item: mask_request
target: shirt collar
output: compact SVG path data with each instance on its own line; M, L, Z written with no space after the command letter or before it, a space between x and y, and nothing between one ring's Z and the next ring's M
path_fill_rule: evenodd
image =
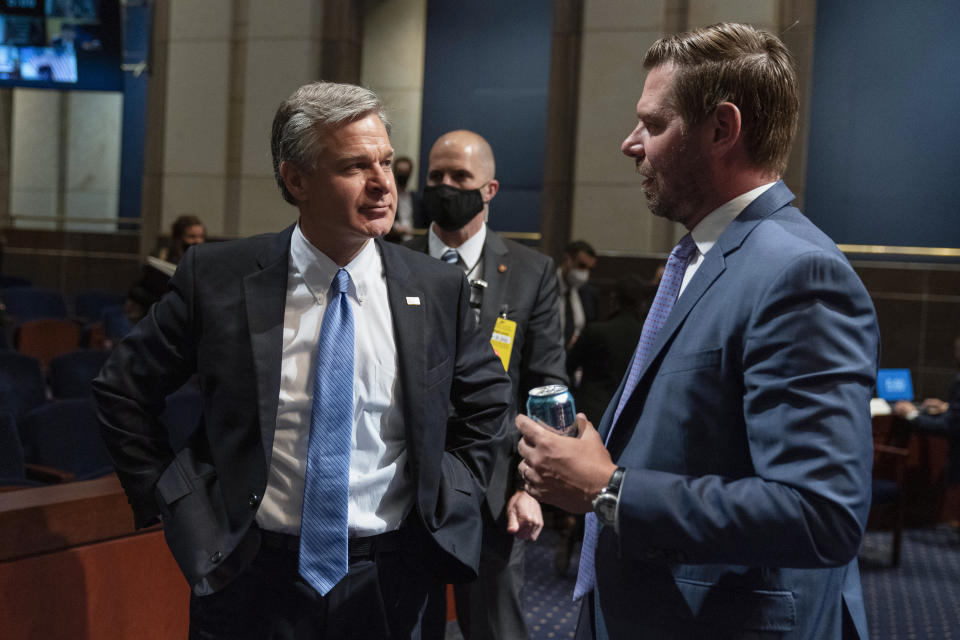
M433 224L430 225L428 233L428 246L429 254L436 259L440 259L444 252L449 249L454 249L458 252L463 263L469 268L476 264L481 257L487 231L487 226L485 222L481 227L480 230L458 247L449 247L444 244L434 231Z
M750 204L777 182L772 182L753 189L734 198L718 207L702 219L690 232L700 255L705 255L713 247L728 225Z
M302 277L307 287L318 301L322 301L330 287L339 267L335 262L308 241L298 223L291 238L290 259L293 270ZM382 263L376 243L369 239L355 258L344 267L350 276L351 283L350 292L362 305L369 289L371 279L382 277Z

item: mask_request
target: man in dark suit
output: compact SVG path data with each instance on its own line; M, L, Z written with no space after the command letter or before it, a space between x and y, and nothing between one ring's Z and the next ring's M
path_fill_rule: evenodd
M431 148L424 198L425 209L432 222L427 235L416 238L407 246L462 267L472 284L471 304L477 316L482 334L493 341L511 380L510 430L498 454L484 509L483 549L478 581L454 588L458 621L466 639L519 639L527 636L519 600L523 577L523 539L535 539L544 524L539 504L524 491L516 475L518 435L511 421L529 388L551 383L566 384L563 349L556 303L557 281L551 258L497 235L486 226L489 204L498 191L493 152L486 140L474 132L459 130L442 135Z
M617 279L613 293L613 314L609 319L592 322L585 327L583 332L567 355L567 368L573 370L582 369L582 375L575 393L577 409L588 415L601 415L609 403L629 365L643 326L646 285L637 275L626 275Z
M469 286L461 271L379 239L393 224L396 193L391 171L392 151L380 99L361 87L319 82L303 86L279 107L273 125L272 146L275 174L284 198L300 210L299 222L280 233L192 248L180 263L169 292L118 347L94 384L104 435L140 528L162 520L169 547L191 586L191 638L440 638L444 632L422 619L426 603L449 583L473 579L480 554L480 508L508 407L509 380L469 310ZM172 451L159 418L165 397L196 372L203 396L203 423L181 451Z
M589 282L589 277L597 262L597 256L592 246L584 240L577 240L567 244L561 264L557 270L559 285L559 293L558 298L564 346L568 351L573 347L587 323L597 319L597 292ZM568 371L573 371L568 362Z
M878 337L875 312L866 290L836 245L790 204L794 196L781 181L798 117L797 81L788 51L776 37L747 25L722 24L659 39L646 54L647 77L637 108L638 124L621 147L634 160L652 213L682 224L689 231L671 254L628 373L595 429L580 415L580 438L560 438L520 416L522 472L533 496L588 515L575 597L586 593L578 633L584 638L866 638L866 621L856 557L870 506L872 439L869 405L875 380Z

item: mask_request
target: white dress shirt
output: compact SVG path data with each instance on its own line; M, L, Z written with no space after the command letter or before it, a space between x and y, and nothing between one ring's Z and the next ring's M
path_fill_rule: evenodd
M413 486L403 478L407 455L396 347L382 259L375 243L369 240L361 252L346 266L351 282L348 295L354 316L355 333L354 378L354 412L350 469L348 533L351 537L373 535L399 528L413 501ZM318 338L331 284L339 267L308 241L297 225L291 239L283 333L280 390L276 425L266 491L255 519L263 529L299 535Z
M439 259L449 249L453 249L458 252L468 279L471 282L482 278L483 271L482 256L487 231L487 227L484 222L479 231L458 247L449 247L435 234L433 224L430 225L428 235L428 251L430 256Z
M776 182L771 182L733 198L710 213L698 223L690 233L698 250L691 257L687 266L678 296L681 295L697 270L702 263L705 255L715 244L729 224L751 203Z

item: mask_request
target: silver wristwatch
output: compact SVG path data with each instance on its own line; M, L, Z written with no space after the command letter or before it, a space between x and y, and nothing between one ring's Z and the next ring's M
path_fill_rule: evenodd
M625 469L619 466L613 473L608 483L592 501L592 508L598 519L604 526L615 526L619 499L620 490Z

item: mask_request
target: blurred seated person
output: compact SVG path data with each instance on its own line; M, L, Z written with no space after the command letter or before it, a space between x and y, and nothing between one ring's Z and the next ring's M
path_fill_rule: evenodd
M401 156L393 162L394 179L397 189L397 213L392 227L385 238L390 241L405 242L413 238L413 229L418 228L426 228L428 224L423 211L421 197L416 193L407 189L413 170L413 164L412 159L406 156Z
M172 263L177 264L188 248L195 244L200 244L206 242L206 230L204 225L198 217L193 215L182 215L176 219L172 225L169 246L160 246L155 257Z
M953 484L960 483L960 373L957 373L949 388L948 402L935 398L926 398L918 407L911 402L899 401L894 405L893 414L908 421L910 428L920 433L944 435L948 437L950 445L947 474L947 482ZM954 339L954 357L958 366L960 366L960 335Z

